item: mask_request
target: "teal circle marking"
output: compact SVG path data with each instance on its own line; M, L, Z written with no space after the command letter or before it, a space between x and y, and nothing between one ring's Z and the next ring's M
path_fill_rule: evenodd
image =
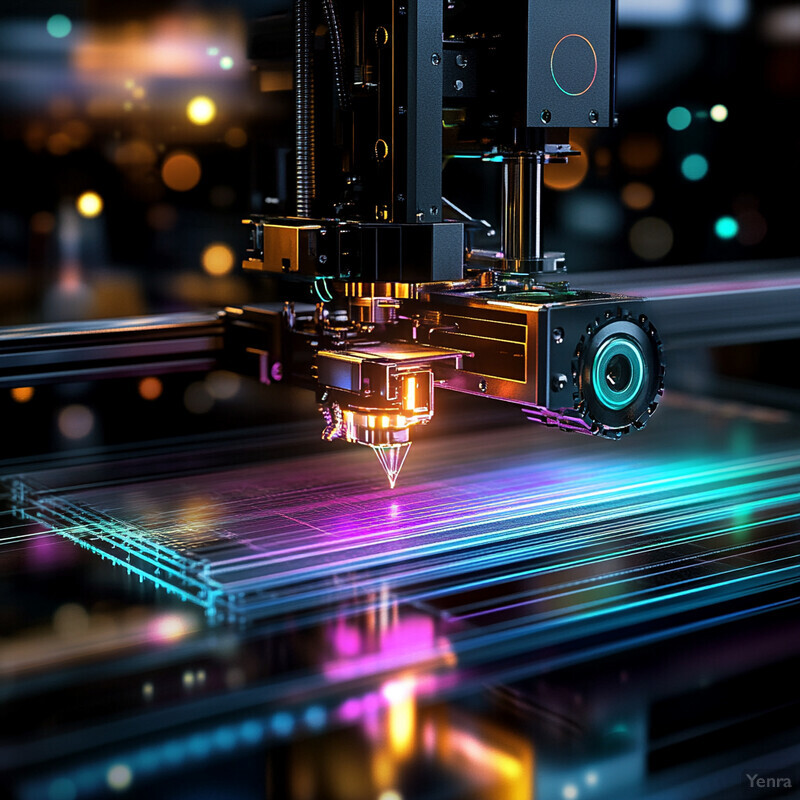
M572 97L578 97L586 94L593 85L596 79L598 71L598 60L596 51L590 40L579 34L568 34L560 39L556 44L552 52L550 62L552 78L559 90L565 94ZM565 40L574 38L583 41L589 46L594 60L594 73L590 82L586 88L579 92L570 92L561 85L556 77L555 70L555 55L559 47Z
M622 410L632 403L644 385L646 372L644 358L640 349L630 338L616 337L608 340L599 349L595 358L592 373L592 385L597 396L601 403L611 410L616 411Z

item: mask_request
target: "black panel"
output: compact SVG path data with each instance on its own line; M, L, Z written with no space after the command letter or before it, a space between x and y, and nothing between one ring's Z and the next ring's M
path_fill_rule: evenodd
M550 0L529 0L528 73L527 127L607 127L614 124L614 36L616 9L614 0L560 0L556 4Z

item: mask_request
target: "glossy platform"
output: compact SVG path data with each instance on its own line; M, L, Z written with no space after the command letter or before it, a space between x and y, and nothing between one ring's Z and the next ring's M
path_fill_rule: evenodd
M743 406L695 403L675 394L645 432L615 444L541 430L504 413L490 430L474 412L464 413L455 431L415 443L396 491L389 491L369 450L317 444L313 424L233 440L185 443L169 455L155 448L118 457L7 475L0 563L8 592L31 599L0 646L5 706L21 723L3 739L0 756L19 797L64 799L144 792L151 797L204 797L188 790L202 769L225 774L232 758L263 764L231 797L281 797L703 797L742 790L742 755L700 748L702 768L680 753L693 727L720 726L719 712L671 717L692 688L701 672L712 686L795 658L796 585L800 578L800 438L790 415ZM775 775L797 761L784 725L771 728L777 737L757 765L777 758ZM318 753L351 753L356 741L360 759L325 766ZM353 791L335 789L342 779Z

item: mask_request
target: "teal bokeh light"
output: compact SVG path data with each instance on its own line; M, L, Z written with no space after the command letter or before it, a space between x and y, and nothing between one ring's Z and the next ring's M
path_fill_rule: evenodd
M684 107L680 106L671 109L667 116L667 122L670 128L676 131L681 131L685 130L691 125L692 119L692 115L690 111Z
M54 38L63 38L69 35L72 29L72 24L69 18L62 14L55 14L48 19L46 26L48 34Z
M693 154L684 158L681 167L682 173L687 180L694 181L702 180L708 174L709 166L707 159L703 156L699 154Z
M715 228L715 233L720 239L727 240L735 238L739 232L739 225L736 219L730 216L723 216L716 221Z

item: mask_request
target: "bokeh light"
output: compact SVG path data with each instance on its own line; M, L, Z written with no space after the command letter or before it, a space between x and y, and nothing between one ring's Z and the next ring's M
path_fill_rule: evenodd
M216 116L216 106L213 100L206 96L198 96L191 99L187 106L186 112L189 119L193 124L201 126L206 125L212 122Z
M153 166L157 160L157 154L153 146L143 139L134 139L120 143L115 150L113 154L114 162L121 168L128 170L146 169Z
M739 243L745 246L754 246L760 244L766 236L768 231L768 226L765 218L761 213L754 209L748 209L737 215L740 229L738 235L738 239Z
M40 235L47 235L53 232L55 228L55 216L50 212L45 211L35 212L31 218L30 224L30 228L33 233Z
M16 387L11 389L11 396L14 401L21 404L27 403L33 398L35 391L33 387Z
M678 106L671 109L667 116L667 122L670 128L676 131L681 131L685 130L691 125L692 119L692 114L686 107Z
M224 136L225 143L231 147L236 148L240 148L246 145L248 136L242 128L234 127L227 130Z
M560 191L569 191L579 186L585 179L589 170L589 158L585 151L581 157L570 158L566 164L555 164L544 166L544 183L548 188ZM585 149L578 144L572 141L571 148L581 151Z
M204 270L210 275L217 277L225 276L233 270L235 263L235 256L232 248L223 243L213 243L204 249L201 258L201 262Z
M168 613L154 619L149 626L149 636L154 642L164 643L176 641L185 637L192 631L193 627L192 621L188 616L175 613Z
M657 137L645 134L628 136L621 144L619 152L620 159L625 167L632 172L647 172L653 169L661 159L663 152L663 145Z
M642 211L647 209L653 204L655 196L654 190L649 185L639 182L633 182L628 184L623 188L622 195L622 202L627 208L638 211Z
M84 405L74 404L67 407L61 410L58 416L58 426L59 430L64 437L72 440L76 440L84 438L90 434L94 427L95 420L93 412Z
M719 123L725 122L728 118L729 114L728 108L722 104L716 104L710 111L710 115L712 120Z
M147 211L146 217L148 225L155 230L160 231L168 231L173 229L177 223L177 210L172 206L161 202L150 207Z
M133 777L131 769L128 765L119 763L111 766L108 771L106 777L108 786L115 791L123 791L129 788L132 782Z
M223 56L219 62L220 68L226 71L232 69L234 65L234 59L230 56Z
M72 148L72 143L69 137L66 133L59 131L47 137L46 145L47 149L52 155L59 156L67 155Z
M69 35L72 29L72 24L70 19L66 16L62 14L54 14L47 20L46 27L48 34L54 38L64 38Z
M153 376L142 378L138 386L139 395L144 399L150 401L156 400L163 394L163 385L161 380Z
M214 399L219 400L227 400L232 398L239 392L241 385L241 377L235 373L223 370L219 370L209 374L206 379L206 385L209 392Z
M84 146L89 140L92 134L91 130L87 124L77 119L73 119L66 122L63 127L63 132L69 140L72 148L79 148Z
M629 241L631 248L636 255L645 260L657 260L665 257L672 249L674 242L674 236L672 228L665 220L655 217L647 217L637 222L632 228L629 235Z
M214 404L214 399L203 382L195 382L188 387L184 394L184 405L191 414L202 415L210 412Z
M91 191L87 191L80 195L76 202L76 206L79 213L86 218L95 218L101 214L103 209L103 201L98 193Z
M161 173L162 179L167 186L175 191L188 191L194 188L199 183L202 173L199 161L192 154L184 152L177 152L168 156L163 163Z
M48 800L74 800L78 795L78 791L74 782L68 778L64 777L58 777L51 782L48 789Z
M708 174L709 168L709 164L706 158L700 154L692 154L684 158L681 167L682 173L687 180L694 181L702 180Z
M723 216L716 221L715 226L715 233L720 239L727 240L735 238L739 232L739 224L735 218L730 216Z
M85 608L79 604L75 603L66 603L58 608L53 615L53 628L56 634L61 638L67 641L84 635L88 633L90 628L90 618Z

